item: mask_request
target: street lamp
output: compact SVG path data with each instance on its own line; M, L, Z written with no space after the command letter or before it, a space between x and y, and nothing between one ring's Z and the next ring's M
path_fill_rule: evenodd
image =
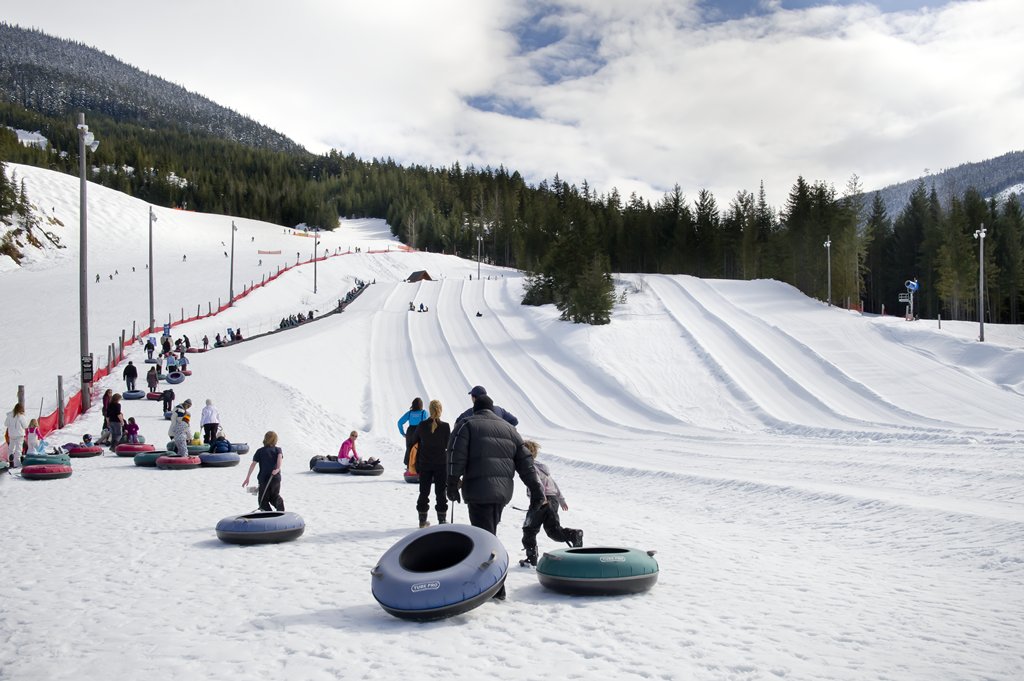
M974 232L974 237L979 240L979 295L978 300L979 322L979 341L984 343L984 244L984 240L986 235L986 231L982 222L979 229Z
M830 250L831 244L830 235L829 235L823 245L827 251L827 258L828 266L827 264L828 276L828 297L827 301L829 306L831 306L831 263Z
M478 248L478 280L480 280L481 274L480 270L481 254L483 238L482 234L477 236Z
M319 241L319 227L315 227L314 230L314 294L318 293L317 292L317 248Z
M231 234L231 252L229 272L229 306L233 306L233 265L234 255L235 233L237 229L233 220L231 224L232 229Z
M88 410L90 403L90 387L92 379L91 357L89 353L88 330L88 299L87 290L88 282L87 261L87 187L86 164L86 147L95 152L99 145L98 141L85 123L85 113L79 113L77 127L80 139L79 151L80 179L80 298L80 339L81 373L81 393L82 411Z
M154 285L153 244L153 223L158 220L154 213L152 205L149 208L149 308L149 329L151 334L155 326L154 297Z

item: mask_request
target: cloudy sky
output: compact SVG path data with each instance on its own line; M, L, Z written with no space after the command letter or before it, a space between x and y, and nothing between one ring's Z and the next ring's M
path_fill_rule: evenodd
M855 172L867 190L1024 147L1024 0L409 0L236 0L127 1L0 0L2 20L89 44L139 68L182 85L277 129L318 153L333 148L365 158L390 157L401 163L501 165L520 171L531 183L554 176L627 195L634 191L654 201L677 182L691 199L701 187L711 189L724 207L740 188L755 191L763 179L770 203L780 205L797 176L834 183L840 191Z

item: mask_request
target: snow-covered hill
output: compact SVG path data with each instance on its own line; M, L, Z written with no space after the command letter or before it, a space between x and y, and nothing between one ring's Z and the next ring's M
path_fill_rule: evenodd
M358 279L375 282L341 315L197 357L177 396L215 400L231 440L256 443L269 428L279 432L286 457L283 497L307 522L307 534L296 543L241 549L218 543L212 529L219 518L253 508L238 468L177 473L139 469L115 456L76 461L74 477L55 482L0 481L0 501L7 520L0 569L9 579L0 603L0 631L12 632L0 652L3 678L244 678L267 671L287 679L506 677L749 679L1017 679L1024 674L1024 635L1017 623L1024 612L1024 333L1020 327L986 326L986 344L974 342L975 326L869 317L828 307L778 282L709 281L679 276L618 275L628 294L606 327L562 324L553 309L522 307L520 273L478 264L439 254L400 252L383 222L349 221L323 240L328 251L361 250L319 263L314 296L312 265L294 269L217 317L174 329L195 339L233 326L255 335L291 312L330 308ZM536 439L570 503L563 523L584 529L587 544L656 549L662 576L652 592L628 598L571 598L544 591L529 571L512 569L508 599L448 621L416 626L391 618L373 602L367 573L382 553L415 525L415 490L401 481L402 442L395 423L415 396L442 400L449 421L469 405L468 388L479 383L519 418L521 432ZM32 199L62 219L69 249L39 254L21 269L0 273L7 313L0 388L13 404L14 385L26 384L32 413L60 371L69 381L77 366L77 180L20 165ZM102 281L90 280L90 335L99 345L149 316L145 264L148 205L102 188L90 187L90 262ZM157 210L157 318L176 317L227 296L230 218ZM236 288L312 253L312 240L264 223L236 219ZM360 452L384 459L385 476L361 480L308 473L309 456L334 452L350 429L361 431ZM128 403L150 441L163 442L167 427L154 403ZM498 536L516 557L521 513L509 506ZM95 410L52 439L62 442L99 429ZM409 272L426 269L437 281L404 284ZM409 301L430 307L427 313L408 313Z

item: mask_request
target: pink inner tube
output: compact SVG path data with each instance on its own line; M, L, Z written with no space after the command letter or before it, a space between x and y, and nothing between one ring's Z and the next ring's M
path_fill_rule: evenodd
M130 452L134 453L156 451L154 445L146 443L133 444L131 443L121 443L116 446L115 451L118 452Z
M159 392L149 392L146 396L148 400L158 401L163 399L163 394Z
M76 456L101 454L103 452L103 448L99 446L84 446L80 445L66 448L67 453L71 456Z
M66 477L71 475L73 470L71 466L63 464L35 464L22 466L22 477L30 479L36 478L40 479Z
M188 369L184 369L180 372L186 376L190 376L192 375L192 371Z
M191 455L182 457L176 456L161 456L156 461L157 468L196 468L202 465L201 458L198 456Z

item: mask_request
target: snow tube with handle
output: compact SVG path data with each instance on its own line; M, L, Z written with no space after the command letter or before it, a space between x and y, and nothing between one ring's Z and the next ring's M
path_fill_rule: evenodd
M169 373L166 378L166 381L171 384L179 384L183 382L185 378L185 375L178 371L174 371Z
M616 595L640 593L653 587L658 578L659 566L653 556L655 552L627 548L609 547L581 547L546 552L538 563L536 571L541 586L562 593L580 595Z
M247 443L232 443L230 450L238 454L245 454L249 452L250 448Z
M240 464L240 457L236 452L218 453L211 453L207 452L199 455L203 467L230 467Z
M167 451L152 451L150 452L143 452L137 453L134 457L134 465L141 467L156 467L156 462L159 458L170 455Z
M419 484L419 475L408 470L402 475L406 483L415 484Z
M73 458L82 458L91 457L99 455L103 452L103 447L97 446L73 445L69 446L65 445L68 455Z
M71 465L70 458L66 452L62 452L55 454L37 452L24 455L22 462L23 466L34 465Z
M24 465L21 470L21 475L23 479L37 480L58 479L70 477L73 471L71 465L53 464Z
M122 398L126 400L135 400L142 399L146 397L146 393L142 390L132 390L128 391L124 391L122 394Z
M464 613L489 600L503 585L508 569L508 553L496 536L480 528L457 524L445 524L413 531L386 551L371 572L371 588L374 597L385 611L398 618L423 621L440 619Z
M162 456L156 459L156 467L165 470L183 470L199 468L202 462L199 456Z
M163 397L162 393L158 392L149 392L146 396L147 400L158 401L162 401Z
M141 443L136 444L132 443L120 443L115 448L115 453L119 456L133 456L138 453L155 451L154 445Z
M217 523L216 530L218 538L226 543L247 545L284 542L296 539L304 533L305 524L301 516L293 512L263 511L239 516L226 517Z
M347 474L351 467L346 463L342 463L336 460L327 459L325 456L319 456L315 456L310 460L309 465L310 470L317 473L334 474Z

